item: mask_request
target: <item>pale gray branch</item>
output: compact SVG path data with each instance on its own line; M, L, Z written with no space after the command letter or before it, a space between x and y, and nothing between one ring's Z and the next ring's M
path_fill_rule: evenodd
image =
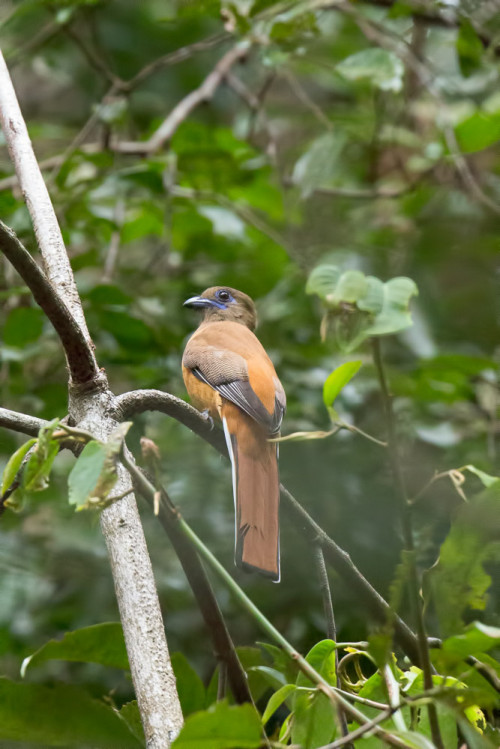
M226 53L220 60L198 88L194 90L178 103L159 127L147 141L141 142L122 142L111 144L111 148L122 153L141 154L150 154L160 149L173 135L179 126L197 106L212 99L216 91L224 80L227 73L233 65L247 56L250 46L250 42L242 41Z
M2 408L0 408L0 427L1 427L24 434L35 437L38 435L40 429L48 423L45 420L18 412Z
M124 497L101 512L101 528L106 542L134 685L148 749L168 749L182 727L183 718L171 665L153 573L137 508L130 478L126 471L120 470L113 494ZM70 312L92 352L91 346L80 300L55 214L31 145L7 68L0 53L0 119L23 194L28 205L39 245L50 282ZM69 417L72 423L103 441L107 440L118 424L111 414L115 411L113 394L106 389L103 375L99 387L70 389Z

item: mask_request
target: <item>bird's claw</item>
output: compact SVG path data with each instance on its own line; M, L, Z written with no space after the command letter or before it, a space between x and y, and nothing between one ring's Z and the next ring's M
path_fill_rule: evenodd
M211 415L210 414L209 409L206 409L201 412L202 417L207 421L207 422L210 426L210 430L211 432L214 428L214 421Z

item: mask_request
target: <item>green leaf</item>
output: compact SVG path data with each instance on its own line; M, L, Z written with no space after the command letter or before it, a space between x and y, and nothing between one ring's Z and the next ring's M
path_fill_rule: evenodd
M19 307L11 310L7 318L3 330L3 342L7 345L20 348L39 339L43 329L43 314L40 309L27 307Z
M99 319L102 329L110 332L121 346L132 351L139 349L154 350L157 345L152 329L141 319L133 316L126 312L116 310L106 309L99 311Z
M335 709L329 698L319 690L306 691L300 690L295 693L293 711L292 728L291 732L292 744L301 746L305 749L315 749L331 742L336 737L336 720Z
M460 635L454 635L443 641L441 652L454 658L458 657L461 660L467 658L468 656L486 652L491 649L500 645L500 628L489 626L480 622L474 622L469 625L464 633Z
M456 745L458 737L457 732L457 721L462 711L471 704L476 695L471 694L471 690L467 690L464 683L448 675L444 683L447 688L446 700L439 700L435 702L444 747L451 747ZM405 693L411 696L416 697L424 691L424 679L422 670L412 666L409 672L405 672L404 676L408 678L409 686L405 689ZM415 730L418 730L419 734L430 739L432 734L427 710L421 710L418 715ZM432 678L433 685L438 688L443 686L443 676L435 674ZM475 720L479 716L474 710L471 714Z
M59 451L59 443L55 440L51 440L46 451L41 451L40 442L31 455L27 465L24 480L24 488L29 491L42 491L47 488L49 482L48 478L54 460Z
M322 135L312 142L309 148L296 163L293 172L293 182L299 186L304 197L308 196L317 188L330 186L339 172L339 159L346 142L346 135L342 132L334 131Z
M59 420L57 417L40 430L36 446L32 452L26 466L23 477L23 487L29 491L42 491L48 486L50 471L55 458L59 451L59 445L58 441L52 439L52 435L59 425Z
M392 734L402 739L406 744L409 749L435 749L434 743L428 738L422 734L411 731L399 732L395 730Z
M426 594L431 593L443 634L450 637L462 628L462 614L467 609L483 610L486 605L488 588L491 584L491 578L484 568L485 562L498 558L500 550L498 542L500 538L500 482L496 482L469 502L460 506L448 535L441 547L439 560L425 576L425 586Z
M52 746L79 749L84 746L91 746L100 749L136 749L142 745L129 730L126 724L112 707L98 700L91 698L85 691L68 684L57 684L51 687L34 684L16 683L5 678L0 678L0 741L32 742L38 746Z
M202 681L196 672L183 654L179 652L175 652L171 656L172 665L176 679L177 690L181 705L183 714L185 717L190 714L201 710L205 707L206 691Z
M336 683L335 666L335 656L336 644L333 640L325 639L315 644L307 654L306 660L328 683L333 685ZM311 686L311 682L307 676L299 671L296 682L297 686Z
M298 687L294 684L286 684L276 691L271 697L268 702L262 718L262 723L265 724L275 712Z
M86 296L95 306L120 305L124 305L128 304L132 301L132 297L127 294L118 286L110 284L100 284L93 287Z
M358 81L363 80L382 90L396 92L401 91L404 77L404 66L401 60L392 52L379 48L371 48L351 55L336 66L336 71L349 81Z
M249 671L255 671L263 675L269 684L275 689L281 688L283 686L287 683L286 678L281 672L273 668L266 666L256 666L250 668Z
M455 133L460 150L465 153L471 153L479 151L492 146L500 140L500 112L495 112L491 113L483 111L476 111L469 117L458 124L455 128Z
M247 704L236 706L229 706L226 701L221 701L208 710L195 713L188 717L178 737L172 744L172 749L236 749L256 749L261 746L262 737L261 733L262 729L258 713L252 705Z
M409 310L409 304L411 297L418 294L418 290L414 281L405 277L399 277L388 280L384 285L384 298L382 308L375 318L372 324L367 327L364 332L364 338L374 335L384 335L398 332L408 327L412 324L411 314Z
M324 339L325 325L335 330L337 342L344 351L349 352L371 336L397 333L412 324L409 306L411 297L418 294L417 286L411 279L404 277L396 277L384 283L373 276L366 276L359 271L350 270L343 272L336 266L328 265L320 265L313 270L307 283L306 293L317 293L327 306L327 313L322 324L322 338Z
M119 711L120 717L124 720L130 731L140 742L141 746L145 747L146 743L139 709L137 701L133 700L123 705Z
M109 436L107 444L96 441L91 441L86 445L68 477L69 503L76 505L76 509L86 509L92 506L99 506L105 501L115 484L117 479L116 467L124 438L131 425L131 422L123 422Z
M483 45L470 21L466 18L462 19L459 32L457 36L456 47L461 72L466 77L470 76L480 68L484 50Z
M310 273L306 286L306 293L318 295L322 300L326 300L327 296L331 294L337 285L342 272L339 267L332 265L319 265Z
M89 498L93 497L96 486L103 470L106 459L106 451L105 447L102 443L95 441L90 441L84 448L68 477L69 503L74 505L79 509L85 506Z
M327 408L332 406L335 400L341 391L350 381L356 374L359 370L362 364L360 359L355 361L347 362L339 366L329 375L324 384L323 389L323 402Z
M461 472L466 470L472 473L478 477L486 488L491 486L500 480L499 477L493 476L482 471L471 464L468 464L460 469Z
M163 237L165 230L165 222L162 209L154 203L148 203L133 211L131 218L128 218L122 228L120 237L123 244L152 236Z
M9 460L3 472L2 479L2 495L10 488L18 472L27 453L30 449L37 441L34 437L19 447Z
M30 656L24 659L21 668L21 676L25 676L28 668L39 665L49 660L59 660L97 663L105 666L128 670L129 666L121 623L107 622L65 633L61 640L50 640Z

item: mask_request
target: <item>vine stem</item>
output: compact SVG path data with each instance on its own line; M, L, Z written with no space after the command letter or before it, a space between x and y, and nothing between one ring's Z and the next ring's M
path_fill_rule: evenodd
M383 361L379 337L373 337L372 342L374 363L378 376L388 435L388 451L399 498L401 524L408 565L408 585L411 605L415 621L420 661L423 674L424 688L430 691L433 687L432 675L433 671L425 627L420 589L420 583L413 537L412 512L402 468L398 445L394 413ZM435 704L431 702L428 705L428 710L432 739L437 749L444 749Z
M337 643L337 631L331 591L322 546L317 542L313 547L313 553L315 566L321 591L326 622L327 637ZM345 737L349 735L346 717L342 709L338 709L338 718L342 735ZM341 681L339 671L339 659L338 652L339 648L337 644L335 651L335 671L337 688L341 689ZM349 741L346 745L349 749L353 749L352 745Z

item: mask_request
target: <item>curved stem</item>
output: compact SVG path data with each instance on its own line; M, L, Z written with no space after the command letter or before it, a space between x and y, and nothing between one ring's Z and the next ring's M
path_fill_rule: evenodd
M379 338L373 337L373 355L375 367L378 375L388 434L388 450L393 474L399 497L401 522L407 558L409 575L408 584L411 604L416 624L421 667L423 672L424 688L429 691L433 686L432 674L433 670L425 627L422 602L420 595L420 583L416 560L416 555L413 537L412 514L401 463L397 438L396 427L391 398L384 369ZM429 719L433 741L438 749L444 749L435 704L431 702L428 706Z

